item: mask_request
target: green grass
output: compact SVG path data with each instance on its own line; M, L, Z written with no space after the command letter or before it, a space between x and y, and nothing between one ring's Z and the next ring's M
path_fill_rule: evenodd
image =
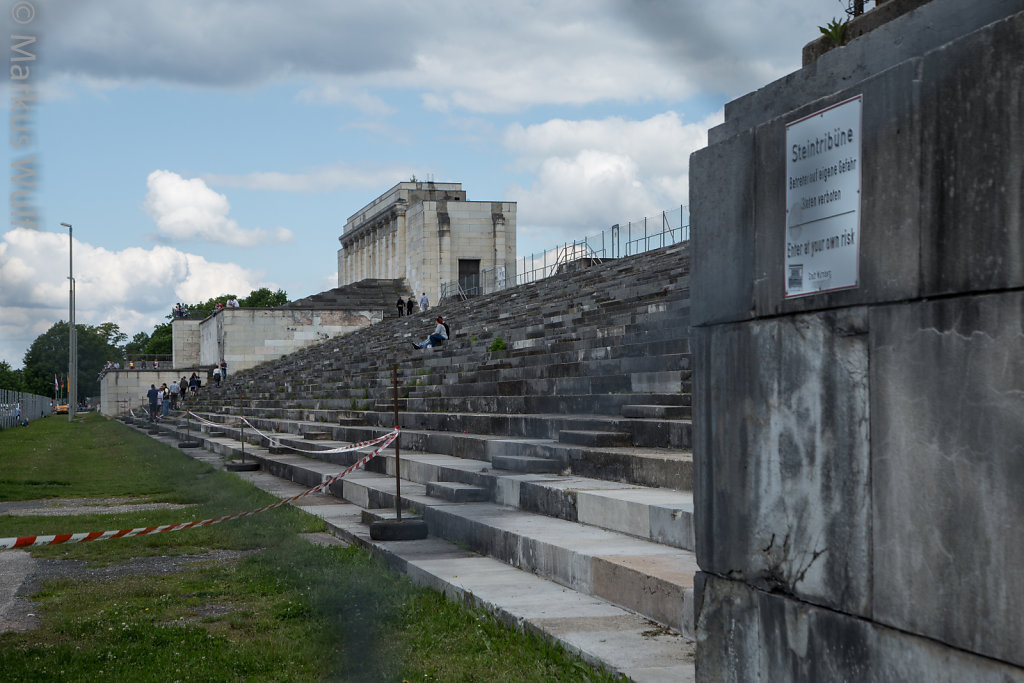
M298 533L323 528L323 522L287 506L249 518L204 528L138 538L32 549L37 558L86 560L90 565L131 563L132 558L153 555L197 555L220 549L251 550L229 562L199 562L180 572L155 576L128 575L110 581L57 579L43 584L34 609L42 618L42 628L32 632L0 634L0 667L4 681L66 680L429 681L584 681L613 680L547 643L509 629L482 612L467 609L388 571L377 559L357 548L313 546ZM190 508L107 515L26 518L0 514L0 536L105 530L193 520L259 507L273 499L233 475L216 471L119 424L91 414L71 424L53 418L34 422L30 428L0 431L0 500L23 500L44 497L134 496L141 500L186 503Z

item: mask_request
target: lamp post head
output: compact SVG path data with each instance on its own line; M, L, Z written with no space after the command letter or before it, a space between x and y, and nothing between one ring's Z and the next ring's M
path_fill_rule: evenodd
M71 228L72 228L72 226L71 224L62 222L60 225L64 227Z

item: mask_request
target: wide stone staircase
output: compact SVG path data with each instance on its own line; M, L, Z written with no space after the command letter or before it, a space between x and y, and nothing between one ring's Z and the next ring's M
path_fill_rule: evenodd
M280 308L290 308L338 310L382 310L385 317L397 317L396 298L406 299L413 294L404 279L367 279L332 289L293 301Z
M447 302L426 312L388 320L230 377L220 388L206 388L190 409L217 427L188 423L188 434L224 457L255 462L267 473L305 487L316 486L358 459L362 454L322 452L383 435L400 426L400 494L405 516L423 516L432 539L444 539L453 551L495 562L495 570L511 567L561 587L594 610L615 609L640 620L639 636L620 636L628 653L604 654L595 634L560 639L556 628L535 627L588 658L636 680L684 680L692 677L693 577L695 571L691 454L688 244L603 263L486 296ZM326 521L338 532L363 538L369 521L394 518L397 487L394 447L330 487L333 495L358 506L360 517ZM428 335L436 315L444 315L453 336L444 346L420 350L411 346ZM166 421L157 430L178 440L186 437L184 419ZM391 564L412 574L430 572L404 559ZM241 415L263 435L237 421Z

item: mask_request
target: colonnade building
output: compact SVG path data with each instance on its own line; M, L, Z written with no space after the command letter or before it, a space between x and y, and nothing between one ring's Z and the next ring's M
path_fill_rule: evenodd
M368 279L404 279L417 295L426 292L432 301L437 301L442 283L456 282L475 283L481 273L494 269L503 277L515 277L516 241L516 202L468 201L460 183L410 182L399 183L348 218L339 239L341 247L338 251L338 287Z

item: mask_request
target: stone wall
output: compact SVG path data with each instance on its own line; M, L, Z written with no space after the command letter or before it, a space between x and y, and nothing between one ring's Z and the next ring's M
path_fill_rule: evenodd
M177 319L172 322L172 362L174 367L184 367L192 365L199 365L201 356L201 349L200 320Z
M695 499L698 561L698 679L703 680L1024 680L1024 345L1024 0L933 0L785 78L726 106L726 122L709 133L709 146L691 156L692 310L694 344ZM853 289L785 299L786 125L855 96L862 96L859 282Z
M227 361L229 374L247 369L266 361L274 360L307 346L360 329L384 318L381 310L351 311L287 308L262 309L254 308L222 309L200 322L201 353L199 365L208 366L218 365L222 359Z
M100 382L100 412L105 415L114 416L122 414L130 408L137 411L140 406L148 405L147 392L153 384L158 387L163 383L170 385L173 381L182 377L190 377L193 372L199 373L205 386L208 381L208 372L194 366L169 370L117 370L107 372Z
M406 278L417 294L430 293L431 300L436 301L442 283L455 282L459 279L459 259L479 260L481 272L505 265L511 278L514 274L516 242L515 235L516 203L459 201L455 202L425 201L412 206L406 215L408 260Z

